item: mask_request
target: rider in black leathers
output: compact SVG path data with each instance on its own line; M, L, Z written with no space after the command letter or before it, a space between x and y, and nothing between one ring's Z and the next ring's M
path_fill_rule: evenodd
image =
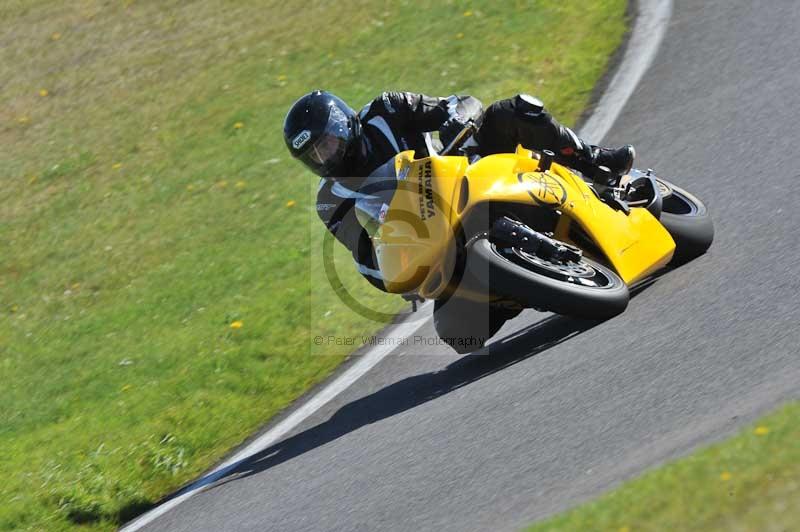
M291 108L284 123L284 137L291 154L321 177L316 206L318 214L327 227L352 253L360 273L377 288L384 289L368 235L355 217L354 204L363 180L400 151L414 150L417 158L428 155L425 132L440 131L442 136L456 134L470 118L480 125L473 139L474 151L480 155L513 152L518 144L531 149L554 151L558 162L582 171L605 165L615 174L629 170L636 153L630 144L617 149L607 149L591 145L581 139L570 129L558 123L545 109L539 99L523 94L496 102L483 111L475 98L454 96L441 98L406 92L385 92L368 104L357 114L339 98L325 91L315 91L300 98ZM483 345L514 312L492 309L452 296L447 303L437 301L434 320L438 334L459 352L471 351Z

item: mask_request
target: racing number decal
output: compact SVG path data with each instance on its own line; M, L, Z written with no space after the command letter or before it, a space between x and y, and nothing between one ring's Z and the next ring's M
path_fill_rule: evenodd
M556 207L560 206L566 201L567 193L565 189L558 179L547 173L534 172L518 173L518 178L521 184L523 184L534 201L543 206Z

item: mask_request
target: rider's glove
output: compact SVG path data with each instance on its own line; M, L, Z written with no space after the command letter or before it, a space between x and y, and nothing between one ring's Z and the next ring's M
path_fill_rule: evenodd
M446 120L439 130L439 137L442 143L446 148L466 126L469 122L469 119L458 116L453 116Z

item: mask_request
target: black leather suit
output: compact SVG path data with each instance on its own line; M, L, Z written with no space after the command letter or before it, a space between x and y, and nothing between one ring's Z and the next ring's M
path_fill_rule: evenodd
M428 155L424 133L438 130L451 118L458 120L467 117L458 117L457 97L441 98L406 92L385 92L363 108L359 114L361 129L359 143L349 160L347 176L333 176L321 179L317 196L317 213L330 232L350 250L361 274L376 287L384 289L369 237L356 219L354 207L362 180L402 150L415 150L417 158ZM558 123L543 107L540 101L528 95L518 95L512 98L498 101L488 107L478 121L480 126L474 137L479 155L514 151L518 144L538 150L547 149L554 151L564 164L576 163L589 148L569 129ZM478 335L472 345L461 346L450 343L458 351L469 351L481 345L483 340L494 334L512 313L487 309L457 298L447 303L438 302L434 315L437 331L442 338L463 338L465 330Z

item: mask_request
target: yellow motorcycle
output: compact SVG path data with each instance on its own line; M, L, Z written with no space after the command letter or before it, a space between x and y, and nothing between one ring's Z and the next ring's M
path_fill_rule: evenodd
M588 319L605 319L624 311L629 301L629 287L668 265L677 265L703 254L712 243L714 230L707 208L697 197L649 172L634 170L624 177L603 175L608 169L599 168L600 182L613 185L597 185L598 175L589 178L555 162L553 152L537 152L518 146L515 153L484 156L446 155L457 151L472 132L466 127L442 153L416 159L413 150L400 153L366 180L355 212L371 238L387 291L427 299L447 299L457 290L460 296L491 304L532 308Z

